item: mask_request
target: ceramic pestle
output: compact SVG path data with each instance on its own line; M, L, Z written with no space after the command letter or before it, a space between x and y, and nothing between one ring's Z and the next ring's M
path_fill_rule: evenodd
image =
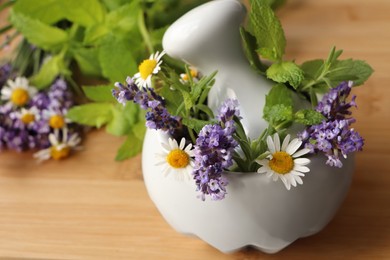
M197 68L202 74L208 75L217 70L216 81L208 96L208 104L215 113L219 107L227 98L237 98L240 105L240 113L243 118L243 124L248 135L252 138L257 138L267 126L267 122L262 118L266 95L269 91L273 83L256 73L250 66L243 52L239 30L246 13L245 8L238 0L216 0L203 5L190 11L170 26L163 38L163 46L168 55L174 58L179 59Z

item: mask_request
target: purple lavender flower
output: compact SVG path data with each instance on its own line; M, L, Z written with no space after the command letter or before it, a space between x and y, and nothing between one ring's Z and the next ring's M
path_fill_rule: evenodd
M237 141L233 138L233 135L235 128L233 117L239 115L238 106L238 102L235 100L228 100L221 106L217 119L221 120L219 124L209 125L204 126L200 132L196 142L194 153L195 153L195 165L193 173L197 187L197 191L200 191L200 198L205 201L206 195L211 196L212 200L220 200L224 198L226 194L226 187L228 183L227 179L221 173L233 165L233 159L232 159L234 150L238 145Z
M38 93L22 108L4 105L0 106L0 149L10 149L18 151L22 151L30 149L44 149L51 145L50 144L48 137L52 130L50 128L47 119L43 116L43 112L47 110L62 110L67 109L74 104L71 93L67 87L66 82L62 79L57 79L53 83L48 91ZM72 125L71 128L75 128L78 126Z
M353 96L350 102L346 101L351 91L352 86L352 82L344 82L325 95L317 107L316 110L324 115L327 118L322 123L315 125L309 127L299 134L299 137L306 143L305 146L310 149L312 153L322 152L328 157L326 164L336 167L342 167L342 163L340 159L341 154L345 159L348 154L354 152L362 150L364 143L363 139L358 132L350 128L350 125L355 122L355 118L348 118L353 113L348 110L352 107L356 107L355 96Z
M159 129L164 131L168 131L172 135L180 126L180 117L172 116L165 107L165 103L164 99L155 92L153 88L144 88L146 87L139 88L135 83L131 77L127 77L125 86L119 82L115 83L116 89L113 89L112 92L113 96L117 99L119 103L125 105L127 101L132 101L140 106L143 110L149 110L146 114L146 126L151 129Z

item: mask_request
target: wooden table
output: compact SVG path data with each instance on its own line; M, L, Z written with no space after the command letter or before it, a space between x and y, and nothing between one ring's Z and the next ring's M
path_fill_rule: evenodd
M324 58L333 45L345 50L344 58L352 57L368 61L375 68L375 73L365 86L353 90L357 95L358 109L353 112L358 121L355 126L366 139L365 151L357 155L355 178L345 202L332 222L320 233L311 237L299 240L278 254L269 255L249 249L226 256L198 239L178 234L165 222L149 199L141 175L140 156L122 163L114 162L114 155L122 140L108 135L101 131L93 131L84 142L84 151L62 162L49 162L39 165L34 162L30 153L22 154L6 152L0 154L0 257L54 259L277 259L281 258L290 259L340 258L351 259L390 259L390 65L390 0L329 0L325 1L311 0L290 0L288 4L279 11L288 41L287 52L289 58L295 58L298 63L308 59Z

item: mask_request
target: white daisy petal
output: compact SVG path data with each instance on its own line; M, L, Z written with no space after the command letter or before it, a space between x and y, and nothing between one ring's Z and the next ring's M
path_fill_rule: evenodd
M289 134L284 138L281 149L283 151L285 151L289 143L290 139L290 134Z
M284 175L281 175L279 176L285 186L287 190L290 190L291 189L291 185L289 181L288 181Z
M271 136L268 136L266 142L267 140L267 145L269 150L272 154L276 152L275 150L275 146Z
M310 151L310 149L305 148L303 149L302 149L296 152L291 156L294 158L296 158L309 153Z
M287 147L286 150L287 153L291 155L295 153L301 145L302 143L303 142L296 138L294 139L293 139Z
M298 150L302 143L302 141L296 138L290 142L290 137L288 134L284 139L281 148L280 145L280 140L278 134L276 134L272 137L267 135L267 145L269 150L270 156L262 160L255 160L260 166L257 173L263 174L275 181L281 180L288 191L291 189L291 186L295 187L303 182L301 177L304 177L306 173L310 171L309 167L304 166L310 163L310 160L306 158L297 158L308 153L307 149Z
M178 144L176 140L172 138L168 138L168 139L161 142L162 149L161 153L156 153L155 156L159 157L159 161L155 165L163 168L164 176L171 176L175 180L187 180L191 179L191 174L193 170L194 164L193 160L194 152L192 148L192 144L185 146L186 141L185 137L180 140L180 144ZM183 153L188 155L183 157ZM188 158L188 161L185 159L182 158ZM173 153L171 152L176 151Z
M310 169L308 167L296 164L295 164L294 169L295 171L306 172L304 173L310 172Z
M182 150L184 149L186 140L185 139L184 137L183 137L180 142L179 148Z
M294 187L298 186L297 185L294 175L290 174L291 175L288 175L289 180L292 186Z
M302 165L306 165L310 163L310 160L306 158L296 158L298 159L294 159L294 163L297 164Z
M278 134L276 132L274 135L273 142L274 140L275 151L278 151L276 152L280 151L280 139Z

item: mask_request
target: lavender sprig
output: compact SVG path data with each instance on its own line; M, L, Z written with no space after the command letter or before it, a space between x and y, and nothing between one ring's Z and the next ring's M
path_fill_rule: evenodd
M325 95L316 108L317 111L323 114L327 118L322 123L315 125L309 127L299 134L299 137L306 142L305 146L310 149L312 153L322 152L328 157L326 164L332 166L341 168L343 165L340 159L341 154L345 159L348 154L354 152L363 150L364 140L350 125L356 121L353 117L349 117L352 113L349 109L352 107L356 107L355 96L352 97L351 101L347 102L347 99L351 91L352 86L352 82L344 82Z
M196 141L195 150L195 165L193 173L197 187L197 191L200 191L200 198L205 201L206 195L211 196L212 200L220 200L224 198L226 194L226 187L228 183L227 179L221 173L233 165L233 156L234 150L238 145L237 141L233 138L233 134L235 131L235 125L233 120L234 116L239 116L238 103L236 100L227 100L221 107L217 119L220 121L219 124L207 125L202 128Z
M144 87L140 88L136 85L132 78L128 77L126 80L126 86L118 82L114 84L117 88L112 90L113 96L117 99L119 103L125 105L127 101L132 101L140 106L143 110L149 110L146 114L146 126L151 129L158 129L169 132L172 136L174 133L180 126L180 118L175 116L170 115L170 114L166 108L164 99L155 92L153 88L149 88Z

